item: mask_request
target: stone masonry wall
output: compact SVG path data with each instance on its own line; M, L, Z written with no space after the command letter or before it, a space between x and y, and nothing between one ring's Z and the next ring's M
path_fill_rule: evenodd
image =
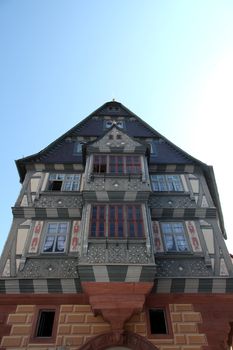
M56 350L62 346L67 350L77 350L84 344L94 336L110 331L110 325L100 316L96 316L92 313L90 305L61 305L57 330L56 343L50 344L38 344L30 341L35 307L34 305L18 305L15 312L10 313L8 317L7 324L10 334L3 336L1 342L0 349L7 349L14 350L18 349L25 350ZM173 331L173 337L169 339L148 338L148 332L145 312L133 316L125 325L125 329L136 333L146 338L150 341L160 350L202 350L204 345L207 345L206 336L198 332L198 324L202 322L201 313L195 312L191 304L173 304L169 305Z

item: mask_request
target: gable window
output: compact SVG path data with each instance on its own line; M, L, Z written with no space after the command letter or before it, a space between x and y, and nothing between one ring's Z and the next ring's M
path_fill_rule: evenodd
M47 189L50 191L77 191L79 190L80 180L80 174L68 174L52 173L54 174L50 174L49 177Z
M183 224L180 222L172 222L168 223L161 223L161 227L164 239L165 245L167 252L185 252L189 251L189 247L187 241Z
M151 180L153 191L157 191L164 192L168 191L169 192L175 191L176 192L182 192L184 191L180 176L178 175L151 175Z
M113 126L111 125L116 125L118 128L123 129L124 127L124 121L120 120L117 121L113 120L106 120L105 123L105 128L110 128Z
M75 154L80 153L82 153L82 149L84 144L85 144L85 142L79 141L77 143L76 141L74 152Z
M124 122L122 121L117 121L116 124L119 128L123 129L124 127Z
M120 239L124 238L135 239L144 239L144 227L142 211L141 205L126 205L113 204L109 205L92 205L89 238L113 238Z
M105 128L111 128L112 124L113 126L113 121L112 120L109 120L105 121Z
M68 222L51 222L53 223L48 223L47 226L45 238L43 248L43 252L46 253L63 253L65 250L68 232Z
M124 174L141 174L141 157L139 156L131 155L133 156L107 155L94 155L93 164L93 173L98 174L104 173L111 174L121 175Z
M150 151L152 156L157 156L158 154L157 146L155 141L146 141L149 143L150 147Z

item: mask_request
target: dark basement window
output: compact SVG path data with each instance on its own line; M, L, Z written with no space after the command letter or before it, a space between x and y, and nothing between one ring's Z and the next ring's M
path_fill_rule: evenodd
M154 309L149 309L149 310L150 330L152 335L164 335L168 334L168 331L166 319L166 314L164 309L156 308Z
M53 329L55 314L55 310L40 310L39 314L37 327L35 336L41 338L48 337L52 337Z

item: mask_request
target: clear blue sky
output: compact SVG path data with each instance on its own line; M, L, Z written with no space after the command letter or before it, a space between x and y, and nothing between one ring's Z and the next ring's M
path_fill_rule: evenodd
M233 110L233 1L221 0L150 0L91 0L0 0L0 65L1 165L0 179L2 185L0 205L1 220L0 233L0 253L8 233L12 219L10 207L14 205L20 189L19 180L14 160L38 152L89 114L104 103L114 98L125 105L161 133L184 150L202 161L214 166L228 237L228 247L233 253L233 234L231 226L231 200L233 196L232 175L233 171L231 145L231 122Z

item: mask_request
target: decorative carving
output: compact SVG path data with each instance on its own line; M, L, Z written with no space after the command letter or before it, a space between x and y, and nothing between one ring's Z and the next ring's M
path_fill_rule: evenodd
M56 259L54 258L39 259L29 258L27 259L23 269L17 273L19 277L39 278L40 277L47 278L51 277L56 278L77 278L78 276L77 267L78 263L78 259L74 259L57 257Z
M150 191L149 183L145 182L142 182L142 177L133 175L130 178L129 176L125 177L111 178L97 177L93 175L92 176L92 180L89 182L85 184L85 190L92 191L103 191L101 190L110 191Z
M131 245L128 251L128 259L129 263L137 264L138 263L142 264L147 263L149 262L149 258L147 254L146 247L143 245Z
M90 245L89 249L88 250L87 257L86 259L88 263L105 263L106 261L106 250L105 245L101 245L97 244L98 245Z
M115 245L110 245L108 249L108 261L112 263L120 263L127 260L127 255L126 246L124 245L119 246Z
M65 196L61 194L60 196L56 196L48 195L41 194L39 198L35 199L34 204L35 207L50 208L82 208L83 204L83 201L81 196L73 196L75 195L69 196Z
M157 276L160 277L183 277L198 276L196 277L203 276L212 276L213 274L212 270L211 268L206 266L204 260L200 258L198 259L186 258L182 259L180 258L178 259L156 259L157 271Z
M149 206L153 208L196 208L197 206L195 200L188 195L186 196L154 196L149 199Z
M153 262L153 257L148 255L146 247L144 243L138 244L128 244L128 247L125 242L120 244L116 243L110 243L104 244L94 243L90 243L88 249L87 256L81 259L82 262L87 262L92 264L97 263L117 263L144 264L148 263Z

